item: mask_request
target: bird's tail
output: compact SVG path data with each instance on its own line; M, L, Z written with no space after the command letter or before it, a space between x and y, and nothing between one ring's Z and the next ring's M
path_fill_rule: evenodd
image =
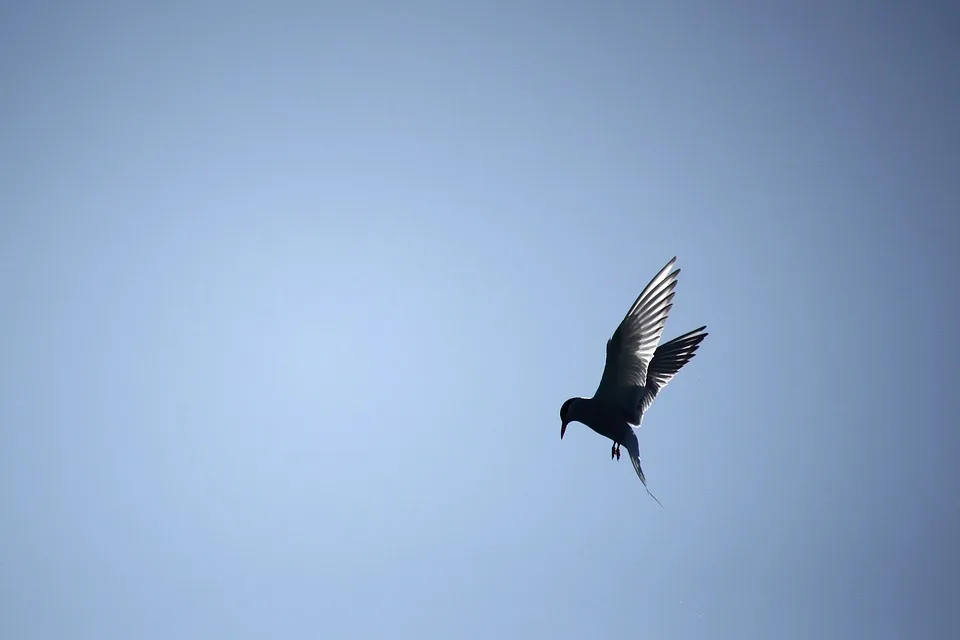
M663 505L649 489L643 472L640 463L639 456L633 455L631 452L630 459L639 478L644 486L646 491L651 498L653 498L662 509Z

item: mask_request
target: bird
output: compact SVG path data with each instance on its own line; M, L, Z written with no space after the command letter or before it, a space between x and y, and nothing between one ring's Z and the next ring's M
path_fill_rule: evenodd
M561 441L569 423L578 421L600 435L612 440L611 459L620 460L620 445L626 448L633 467L647 492L662 508L662 504L650 490L640 463L639 443L636 434L642 423L644 415L662 390L693 357L708 334L704 325L659 345L674 297L680 269L674 269L677 259L675 255L653 278L640 293L607 343L605 365L599 384L592 398L573 397L566 400L560 408Z

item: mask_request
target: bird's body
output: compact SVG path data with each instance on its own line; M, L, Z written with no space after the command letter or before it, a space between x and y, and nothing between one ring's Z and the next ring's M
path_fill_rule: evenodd
M674 257L648 284L632 306L607 344L605 368L597 390L592 398L570 398L561 407L561 439L569 422L581 422L598 434L614 441L611 455L619 459L619 446L626 448L635 471L646 488L647 484L640 463L639 445L636 434L645 413L660 391L693 356L706 336L705 327L701 327L658 346L674 295L679 270L670 271L675 263ZM647 487L648 493L659 503Z
M598 434L610 439L617 444L623 445L633 431L633 427L628 420L616 407L593 398L577 398L569 407L567 413L567 420L579 422L585 425Z

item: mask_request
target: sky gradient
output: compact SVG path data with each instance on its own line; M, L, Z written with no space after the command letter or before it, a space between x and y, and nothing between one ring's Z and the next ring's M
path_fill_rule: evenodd
M960 12L944 3L774 2L207 2L2 3L0 18L0 637L15 640L275 638L937 638L960 637L960 490L956 337L960 264ZM650 409L639 436L646 477L665 509L647 497L627 460L610 462L610 443L578 424L559 440L561 402L594 393L603 367L604 343L645 283L675 254L682 272L665 339L706 324L711 336Z

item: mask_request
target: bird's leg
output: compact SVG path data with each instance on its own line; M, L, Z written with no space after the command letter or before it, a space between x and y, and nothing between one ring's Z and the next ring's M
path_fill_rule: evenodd
M616 443L614 443L611 450L611 460L613 460L615 455L616 455Z
M620 444L616 442L615 448L616 446L616 450L615 452L617 461L618 460L619 460L621 456L620 449Z

